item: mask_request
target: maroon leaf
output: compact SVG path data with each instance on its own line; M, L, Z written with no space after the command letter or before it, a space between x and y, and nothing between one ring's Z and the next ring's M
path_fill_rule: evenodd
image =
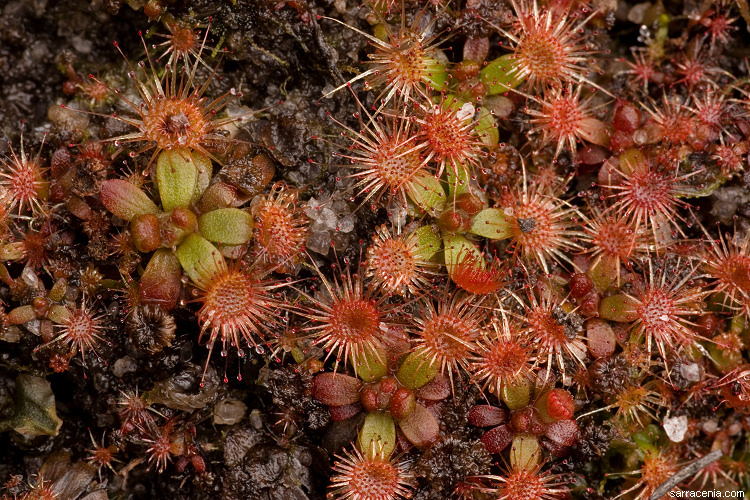
M509 413L507 410L489 405L476 405L468 412L468 420L471 425L478 427L493 427L499 425L508 421Z
M483 435L481 439L482 442L489 453L496 454L502 452L511 442L513 437L513 433L508 425L502 425L492 429Z

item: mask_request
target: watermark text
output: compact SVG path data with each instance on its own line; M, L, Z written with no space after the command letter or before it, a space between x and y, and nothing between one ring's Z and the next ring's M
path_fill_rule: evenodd
M730 491L708 490L702 490L700 491L673 491L669 492L669 497L674 498L744 498L744 491Z

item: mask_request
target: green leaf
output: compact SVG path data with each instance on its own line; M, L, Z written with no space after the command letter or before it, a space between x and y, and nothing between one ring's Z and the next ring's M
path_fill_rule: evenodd
M358 435L357 446L366 458L371 460L380 457L386 459L390 457L396 445L396 430L395 423L390 414L383 412L367 413L363 426Z
M642 452L647 455L650 454L658 454L659 450L658 441L663 435L660 427L653 424L650 424L644 429L632 434L631 438Z
M617 279L620 272L619 263L613 259L605 258L601 258L594 266L590 267L586 274L589 276L599 290L606 291Z
M25 306L20 306L13 309L7 313L7 320L9 324L14 325L24 324L37 318L37 313L33 306L29 305L23 305ZM65 307L63 306L58 306L59 307Z
M710 196L713 192L724 184L727 180L727 178L720 175L712 178L711 177L709 182L699 183L695 185L686 184L683 186L679 186L682 192L680 197L694 198Z
M495 208L488 208L477 214L473 220L472 227L468 232L494 240L499 240L508 238L512 236L512 216L506 215L501 209Z
M0 428L9 427L24 435L34 436L45 435L56 436L63 422L56 414L55 399L49 382L41 378L26 374L21 374L16 379L16 404L14 413L9 420L0 424Z
M423 386L436 377L438 370L438 363L431 359L428 353L424 352L412 352L401 364L396 375L398 381L408 389L413 390Z
M197 170L197 176L195 189L190 204L193 205L197 204L209 185L213 174L213 166L210 158L202 153L193 150L192 155L193 161Z
M53 304L47 313L46 317L54 323L57 324L65 324L71 322L71 313L69 309L65 306L57 304Z
M191 150L183 148L171 150L165 150L160 153L157 160L156 177L163 210L169 212L179 207L189 207L195 194L198 177L198 169Z
M388 370L387 363L388 355L386 351L382 346L377 346L376 352L372 352L370 348L364 348L362 354L356 357L357 362L353 367L356 375L365 382L369 383L379 380L387 374Z
M442 245L439 230L435 225L427 225L420 227L412 233L412 237L416 238L417 244L416 252L414 256L418 259L428 261L434 257L440 249Z
M245 211L235 208L222 208L201 215L198 222L202 236L210 241L230 245L241 245L247 243L252 238L253 234L254 223L252 215Z
M747 326L745 318L741 315L736 315L732 317L730 324L729 331L730 332L737 335L741 335L746 332Z
M68 288L67 279L61 277L57 279L47 295L47 298L55 302L61 302L63 301Z
M386 26L382 21L373 27L373 35L380 40L384 42L388 42L389 37L389 33L391 28ZM380 6L382 12L384 6Z
M451 163L446 165L446 170L449 192L449 199L453 200L460 195L469 192L470 173L468 168L462 164L455 164Z
M525 407L529 404L531 397L531 384L527 378L523 377L512 383L507 383L498 388L498 397L503 400L510 410L518 410Z
M599 307L599 316L603 319L618 322L632 322L638 319L638 303L636 299L627 295L621 294L606 297L601 300Z
M729 371L739 365L743 360L741 351L734 350L712 343L707 345L707 349L710 355L710 359L716 367L724 373ZM742 345L741 340L737 339L736 342L740 345Z
M534 436L530 434L515 434L511 443L510 460L511 466L513 470L519 470L523 469L530 470L534 470L541 460L542 451L538 439Z
M444 254L445 262L449 275L452 275L460 262L468 256L473 255L475 262L480 263L484 262L482 255L472 242L462 235L457 234L455 235L444 235L443 239L444 243Z
M139 215L153 214L157 214L161 211L152 200L140 189L126 180L120 179L110 179L103 182L100 189L100 199L103 205L112 213L118 217L127 221L131 221L135 217Z
M445 87L449 74L444 64L441 63L439 59L431 54L425 54L424 60L427 64L423 72L422 81L431 86L437 91L441 90ZM437 56L437 51L434 52Z
M216 278L227 270L227 266L224 258L216 247L207 240L196 234L191 234L177 247L177 257L182 267L194 283L199 287L206 290Z
M621 153L618 158L619 165L620 169L624 174L629 175L633 174L635 172L639 172L641 173L647 171L649 167L644 154L642 151L636 148L630 148Z
M480 111L478 123L475 130L484 144L488 146L496 146L499 142L499 131L496 125L495 117L487 107L482 107Z
M427 173L419 173L406 185L408 196L420 209L432 215L436 215L443 211L446 205L446 193L439 179Z
M487 64L482 70L480 74L480 79L488 86L488 95L501 94L517 86L525 80L517 72L518 63L513 54L507 54Z

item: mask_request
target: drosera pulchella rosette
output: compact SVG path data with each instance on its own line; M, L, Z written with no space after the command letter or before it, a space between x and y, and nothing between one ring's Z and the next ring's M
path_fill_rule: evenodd
M562 297L551 283L526 290L525 298L515 293L511 295L511 300L515 300L523 309L523 314L513 313L511 317L522 323L522 333L532 340L537 364L546 366L546 380L554 363L565 379L569 373L569 365L571 361L580 366L585 366L587 350L584 340L583 320L572 304Z
M507 387L515 387L529 379L537 363L533 351L533 339L526 334L517 320L511 320L508 314L500 308L500 316L491 319L491 328L486 328L476 344L476 356L471 359L469 370L472 374L472 380L478 384L483 391L487 390L501 397L500 392Z
M577 145L582 141L606 147L609 145L612 132L611 128L596 118L591 105L591 97L581 101L581 93L584 86L569 86L546 90L541 98L530 95L524 111L532 117L530 121L534 126L531 133L541 133L541 145L556 144L554 158L558 157L562 151L566 149L575 154L577 150Z
M642 230L651 237L650 245L659 253L671 239L678 235L686 237L680 223L687 224L686 220L677 212L681 208L688 208L687 203L681 200L690 194L689 180L701 171L683 172L656 165L654 160L646 156L642 151L631 149L621 154L619 159L620 169L615 169L620 181L602 186L608 193L605 198L613 200L611 205L603 212L605 216L617 215L630 223L634 231Z
M702 135L708 131L701 127L697 117L680 96L673 94L668 95L664 93L660 102L651 100L648 105L643 105L643 109L648 118L647 122L652 126L648 141L650 143L661 141L667 145L681 145L696 139L703 139L698 135Z
M517 189L505 189L499 198L497 206L481 211L474 219L470 232L495 240L510 239L512 252L520 257L523 262L536 261L548 275L554 264L576 268L570 253L585 250L581 243L587 236L579 227L585 222L585 218L577 207L560 198L558 194L565 184L552 188L528 182L524 168L522 185Z
M488 132L480 129L481 110L472 103L461 100L458 96L442 92L434 101L414 101L420 110L413 118L419 126L417 140L424 151L424 163L430 162L436 165L436 176L439 177L446 173L450 184L454 185L452 191L465 190L466 186L460 186L468 179L474 178L480 169L482 159L488 156L482 135Z
M100 342L107 342L104 337L107 327L104 322L106 314L100 313L84 299L82 306L68 307L54 304L50 306L47 315L56 325L58 333L48 344L55 344L59 343L68 347L70 356L74 356L80 352L82 363L85 368L87 352L92 352L101 360L96 348Z
M50 186L46 176L48 169L44 164L41 155L44 144L43 140L36 155L31 157L25 150L23 136L23 125L22 127L20 145L20 154L17 154L9 142L10 155L4 158L0 158L0 203L4 205L3 212L9 214L15 212L17 217L29 215L34 216L44 214L47 210L47 202Z
M733 236L725 235L721 232L721 228L717 226L719 233L719 239L712 239L704 227L703 230L706 235L704 242L705 249L701 267L707 278L711 279L712 291L722 298L721 302L722 306L736 310L750 310L750 232L741 238L737 233L737 228L735 227Z
M591 60L594 54L586 40L586 24L599 13L582 7L580 11L574 10L572 2L561 8L554 5L540 6L539 0L512 0L511 3L516 15L512 28L508 30L496 27L510 42L510 48L514 51L509 57L509 75L525 82L528 89L537 92L544 88L560 88L567 84L577 84L592 85L587 75L591 71L584 65Z
M152 35L165 41L152 45L152 49L164 51L156 59L157 63L166 58L165 67L175 67L180 61L188 67L191 63L190 58L212 70L203 58L204 51L213 52L213 48L206 45L210 31L212 18L210 18L201 37L201 23L190 22L185 20L178 20L168 14L163 17L163 23L168 30L168 34L156 33Z
M614 414L612 424L623 430L630 429L642 429L653 421L658 420L657 415L667 402L663 394L659 393L659 386L663 382L649 379L650 367L637 370L631 362L625 362L623 357L613 357L608 359L603 359L591 366L591 372L596 379L606 380L605 387L609 390L604 394L603 402L607 405L585 413L578 415L579 419L601 412L609 412ZM617 368L617 364L628 369L624 372ZM643 353L634 353L632 360Z
M190 234L178 248L177 257L196 288L196 301L202 303L197 315L200 331L199 341L208 347L209 352L204 370L204 377L217 340L221 341L221 355L226 358L228 347L236 348L241 359L245 355L243 342L260 353L266 349L261 344L268 343L278 325L281 311L289 307L279 292L290 283L267 279L268 272L254 265L247 265L241 261L234 261L228 265L220 251L209 242L197 234Z
M212 80L217 77L218 65L214 67L209 77L201 84L198 80L198 69L205 64L201 56L206 42L205 36L193 62L186 58L171 58L167 66L160 68L155 62L145 42L141 37L146 55L146 61L140 61L135 65L125 56L118 44L114 43L128 64L129 69L128 76L132 82L138 97L131 98L119 88L114 88L90 75L91 79L104 86L127 108L128 113L107 115L91 112L89 114L111 118L136 129L135 131L104 139L103 142L114 144L118 152L134 144L138 148L130 152L131 158L153 150L148 165L152 165L161 152L182 149L200 152L220 163L215 154L221 147L232 142L227 126L240 122L254 112L221 116L230 103L238 101L242 94L233 88L211 101L205 94ZM178 59L183 61L184 66L180 68L177 63Z
M669 479L688 464L683 461L680 451L672 446L659 449L652 449L645 453L642 464L638 470L632 473L637 476L629 480L625 485L634 484L617 495L615 499L627 496L636 500L647 500ZM671 493L679 495L683 490L676 485L663 493Z
M478 349L477 344L486 326L483 318L486 312L482 305L485 297L463 293L452 293L447 290L435 298L429 297L420 304L419 313L414 317L412 331L415 335L414 344L414 355L420 357L428 369L436 370L440 373L447 376L454 391L455 382L461 380L461 375L468 372L469 364Z
M699 341L708 340L699 333L700 329L695 320L706 312L703 303L710 291L699 282L700 275L694 263L669 255L662 259L647 258L642 263L645 276L641 279L633 275L631 292L612 295L603 299L599 307L599 316L610 321L632 323L631 332L645 342L646 352L650 355L654 346L658 354L666 365L669 354L697 345Z
M361 274L353 274L345 261L347 267L343 272L337 263L330 266L334 277L328 278L318 269L318 282L322 285L311 294L300 291L309 304L300 306L298 314L308 320L309 324L300 330L326 351L325 361L332 357L334 373L340 370L346 370L347 364L353 369L355 374L364 380L373 375L370 370L378 370L388 365L386 345L387 341L403 323L399 314L401 306L391 302L389 294L366 284Z
M568 488L564 486L566 482L564 476L541 470L543 465L539 464L527 467L517 467L509 466L507 471L501 475L493 475L481 476L477 479L488 480L492 486L480 488L482 492L489 495L498 500L561 500L570 494Z
M300 208L298 190L283 183L275 183L269 193L254 199L250 209L254 217L253 240L255 258L268 268L280 272L290 272L302 261L304 247L309 231L310 220Z
M592 208L593 217L587 221L584 230L586 235L584 239L588 247L584 253L589 254L589 267L588 274L600 288L605 289L614 281L619 287L621 276L621 265L631 270L633 262L639 260L648 253L648 238L641 227L633 226L625 217L605 216L598 210Z
M432 227L424 226L411 232L394 235L384 224L375 229L371 246L367 248L366 271L366 277L383 288L386 292L401 295L417 295L420 291L427 290L431 287L431 277L437 274L437 265L428 258L439 250L440 243Z
M375 210L383 198L406 205L410 199L420 201L422 192L434 190L433 185L437 182L434 169L425 160L424 145L419 142L412 120L401 114L382 113L373 115L358 101L359 111L357 115L360 121L360 129L356 130L332 117L333 121L342 129L341 135L349 140L348 144L338 145L340 150L333 154L349 163L340 165L355 171L341 178L351 178L356 181L352 189L355 193L350 199L362 198L360 206L368 204Z
M327 498L334 500L405 500L412 497L415 479L407 468L407 464L397 458L392 458L384 452L382 443L374 440L363 454L355 445L351 451L345 450L343 455L337 455L337 460L333 466L333 474Z
M401 25L398 29L390 26L387 19L380 19L385 35L382 39L345 24L336 19L325 18L345 26L366 38L375 48L374 53L368 54L369 61L364 62L371 67L355 77L325 94L325 97L360 80L364 80L366 89L382 89L375 102L380 101L378 111L394 100L397 108L410 99L426 97L433 89L440 90L444 88L448 75L446 67L447 59L440 50L440 46L445 40L441 33L435 33L435 26L437 19L429 14L429 9L427 5L415 16L411 25L407 27L405 17L401 16Z

